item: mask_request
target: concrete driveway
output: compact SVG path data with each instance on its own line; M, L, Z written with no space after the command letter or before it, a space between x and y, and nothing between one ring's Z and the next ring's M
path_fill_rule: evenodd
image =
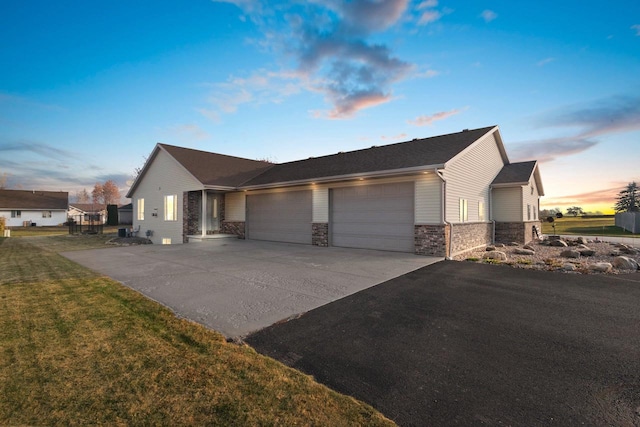
M61 254L93 270L113 278L172 309L176 314L195 321L231 337L240 337L280 321L305 312L440 260L441 258L425 257L409 254L338 248L322 248L313 246L232 239L214 239L203 242L180 245L147 245L69 252Z

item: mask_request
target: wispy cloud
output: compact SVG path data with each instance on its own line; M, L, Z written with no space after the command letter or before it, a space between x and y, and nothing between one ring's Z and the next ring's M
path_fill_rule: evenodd
M55 159L57 160L69 158L76 158L75 154L66 150L60 149L52 145L24 139L22 140L8 141L0 142L0 153L5 152L36 154L49 159Z
M182 124L173 126L168 128L169 133L176 138L182 141L199 141L204 140L210 138L210 135L206 131L196 124L192 123L187 124Z
M536 65L540 67L544 66L556 60L552 57L547 57L537 62Z
M640 38L640 24L634 24L636 25L632 25L630 28L636 32L636 36L639 36Z
M449 8L445 8L437 9L438 5L438 0L427 0L419 3L415 8L417 12L418 16L417 20L417 24L421 26L427 25L435 22L439 20L444 16L449 14L453 12L453 10Z
M400 134L389 136L383 135L379 138L383 140L400 141L407 138L407 134L405 133L400 133Z
M567 195L555 197L547 197L543 198L545 206L579 205L588 205L609 204L612 209L619 192L627 185L627 182L622 182L618 183L612 182L614 183L609 183L610 187L578 194Z
M556 111L552 111L541 116L535 122L536 127L543 128L555 127L578 130L570 136L522 142L512 145L509 151L514 160L523 160L536 159L541 162L548 162L564 156L574 155L586 151L599 143L598 137L611 134L636 131L640 130L640 96L615 96L604 99L600 99L585 105L564 106Z
M480 14L480 17L487 23L488 23L496 19L499 16L494 11L487 9Z
M415 119L406 121L408 123L417 126L424 126L428 125L428 126L432 125L436 121L443 120L454 115L458 114L465 109L452 109L454 110L438 112L430 115L425 115L419 116Z
M409 0L355 0L348 2L336 0L318 0L307 2L218 0L239 6L264 34L264 39L256 43L277 55L283 71L275 72L261 70L244 77L233 76L226 82L212 85L213 93L209 100L214 107L200 108L202 114L216 120L223 114L233 113L241 106L280 101L302 92L320 93L330 105L329 109L312 111L313 116L334 119L350 118L361 110L391 101L394 97L392 88L395 83L409 77L433 77L437 71L427 71L428 75L412 74L416 66L396 57L388 45L370 41L372 37L397 25L420 25L436 19L435 14L451 13L447 10L439 11L435 9L438 4L436 0L426 0L411 8Z

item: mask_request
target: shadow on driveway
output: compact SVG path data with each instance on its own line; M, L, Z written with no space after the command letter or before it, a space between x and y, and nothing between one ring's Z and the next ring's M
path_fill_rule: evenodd
M367 402L401 425L591 425L640 425L640 273L618 276L564 274L449 261L443 261L423 268L316 309L296 320L271 326L248 337L246 341L258 351L311 375L336 390Z

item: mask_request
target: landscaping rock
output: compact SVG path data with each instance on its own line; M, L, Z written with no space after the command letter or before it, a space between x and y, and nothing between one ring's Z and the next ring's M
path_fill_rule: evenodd
M607 273L611 271L612 269L612 265L611 263L601 262L602 263L597 263L589 265L589 269L593 271Z
M578 268L573 264L569 263L565 263L562 268L562 270L569 271L574 271Z
M565 241L561 240L553 240L550 242L550 246L559 247L568 247L568 245Z
M588 243L586 238L582 237L579 237L576 239L577 243L585 245Z
M530 250L535 251L535 248L533 246L529 245L525 245L524 244L523 249L527 249Z
M589 247L584 244L580 244L575 247L580 250L581 249L590 249Z
M613 266L619 269L632 270L638 270L638 264L634 259L624 256L619 256L615 258L614 257L613 263L612 261Z
M511 241L513 242L508 243L508 246L519 246L519 243L517 242Z
M576 250L565 250L561 252L560 256L566 258L579 258L580 256L580 252Z
M594 250L590 249L584 249L579 251L580 255L583 256L589 257L595 255L596 252Z
M491 252L487 252L483 255L483 259L492 259L496 260L505 261L507 260L507 256L505 252L499 251L489 251Z
M496 247L494 246L487 246L486 249L487 252L494 251L496 250Z
M530 249L526 249L516 248L514 251L515 254L522 255L535 255L535 251Z
M493 246L495 246L495 248L503 248L506 246L502 243L497 243Z

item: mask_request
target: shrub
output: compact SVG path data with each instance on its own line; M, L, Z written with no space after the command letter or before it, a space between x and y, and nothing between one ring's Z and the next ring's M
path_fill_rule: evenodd
M0 237L3 237L4 235L5 225L6 221L5 217L1 217L0 215Z

